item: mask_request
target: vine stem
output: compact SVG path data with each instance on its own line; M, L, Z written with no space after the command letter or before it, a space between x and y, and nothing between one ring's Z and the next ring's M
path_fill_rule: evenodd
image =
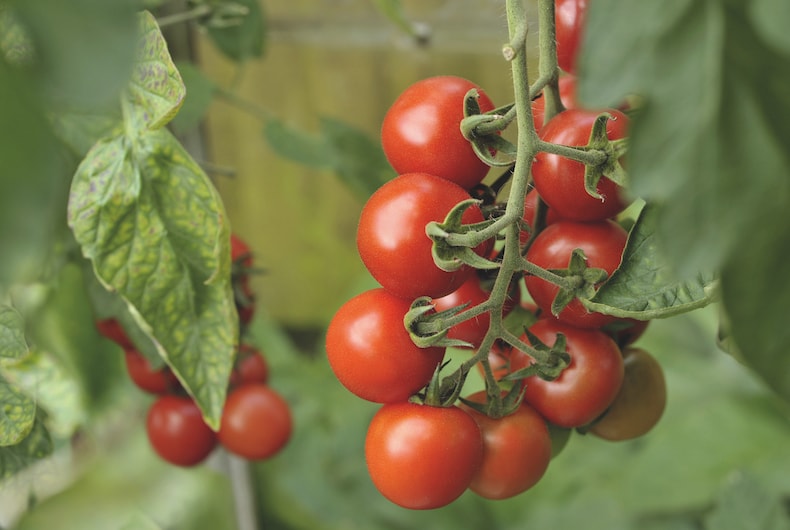
M256 501L250 467L250 463L246 460L225 452L229 476L233 492L234 504L238 530L260 530L258 524L256 508Z
M213 7L207 4L201 4L189 10L164 16L157 19L157 22L160 28L185 22L192 20L201 18L212 13Z

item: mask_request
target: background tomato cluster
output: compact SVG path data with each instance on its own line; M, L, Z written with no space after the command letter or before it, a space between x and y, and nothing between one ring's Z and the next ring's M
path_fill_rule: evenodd
M718 307L653 323L637 344L656 354L666 371L669 400L660 427L640 441L612 444L589 436L572 438L550 472L527 496L494 504L467 493L450 507L428 512L409 512L384 501L370 482L361 457L366 426L378 407L352 396L337 382L323 358L323 331L340 303L375 286L358 260L354 238L355 223L371 187L392 176L374 145L387 105L407 86L418 79L447 73L486 81L486 90L496 102L510 99L510 80L498 54L503 38L502 13L488 1L442 2L401 2L408 19L426 22L432 30L429 47L416 46L367 1L345 1L329 11L321 1L248 3L264 7L268 21L255 31L268 31L264 57L246 51L229 60L203 32L184 37L182 26L170 27L171 50L178 59L190 92L179 120L185 142L213 174L235 229L246 235L268 273L253 280L259 303L249 334L266 353L275 386L293 407L295 430L290 445L274 459L251 468L256 509L261 527L306 529L397 528L580 528L750 528L758 511L768 527L786 524L790 451L787 409L761 380L716 346ZM59 438L54 454L0 484L1 524L17 528L234 528L234 490L228 478L236 464L219 453L197 468L181 469L162 462L152 452L142 428L147 407L125 373L120 350L96 332L84 292L89 287L79 268L69 264L59 272L57 288L34 284L16 302L43 306L32 326L41 344L57 352L66 370L39 391L39 400L65 425L83 425L76 435ZM652 12L648 2L616 6L602 2L607 16L623 8L623 18L607 20L597 45L598 63L625 84L648 84L689 117L719 85L700 85L694 63L702 49L693 37L708 18L697 6ZM14 171L0 179L3 221L2 240L17 250L3 255L2 270L25 270L34 249L52 250L39 237L60 214L60 185L50 182L31 188ZM727 29L727 51L747 54L754 70L781 77L788 44L770 0L761 0ZM87 31L64 14L80 12L79 21L107 24L110 17L87 2L42 2L43 13L56 15L43 36L76 38ZM33 135L18 123L19 96L1 82L3 123L1 153L11 169L20 161L14 155L46 152L39 143L20 151L14 141ZM659 120L662 144L678 133L684 147L720 141L704 121L694 120L680 131L676 119ZM684 49L650 73L626 60L632 42ZM675 215L690 240L705 233L727 238L738 230L703 224L707 219ZM743 108L727 99L731 119L748 117L746 131L754 137L782 135L782 128L731 110ZM187 132L208 111L205 145ZM766 234L778 234L784 223L774 223L773 231L755 232L754 247L772 248ZM121 77L119 56L90 66ZM762 316L745 288L741 314ZM778 172L738 171L756 183ZM659 181L677 185L687 174L667 171ZM743 264L761 263L750 244ZM108 48L92 45L78 50L86 57ZM657 41L658 26L679 37ZM238 99L254 103L257 114L244 112ZM297 155L288 149L295 141L306 149ZM666 24L633 24L633 20L662 20ZM758 40L772 51L754 54ZM702 204L699 193L688 193L688 201ZM262 107L270 113L265 125L258 114ZM727 210L733 223L744 220L731 209ZM97 77L63 75L66 79L85 80ZM192 60L206 75L195 76ZM786 373L779 357L776 374ZM684 90L669 90L685 79ZM65 54L75 49L52 46Z

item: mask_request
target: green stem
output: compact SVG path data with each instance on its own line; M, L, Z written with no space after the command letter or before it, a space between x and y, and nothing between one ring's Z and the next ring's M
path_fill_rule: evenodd
M608 156L604 150L594 149L581 148L584 146L567 146L538 140L537 145L538 150L558 155L591 166L597 166L605 162Z
M539 37L539 79L547 79L544 92L544 124L564 109L560 96L558 82L560 71L557 62L556 33L555 26L555 0L538 0L538 11L540 32Z
M207 4L201 4L189 10L164 16L157 19L157 22L160 28L185 22L196 19L202 18L212 13L213 7Z

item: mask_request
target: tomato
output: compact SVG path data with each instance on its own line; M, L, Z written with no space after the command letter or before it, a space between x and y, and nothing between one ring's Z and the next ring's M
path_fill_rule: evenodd
M576 78L571 75L563 75L558 79L558 84L560 99L565 109L577 108L576 93ZM543 93L533 100L531 104L535 128L538 132L544 126L545 99Z
M585 164L561 156L541 151L535 157L532 169L535 187L542 198L561 218L582 221L590 221L610 218L621 212L628 205L623 196L623 189L605 176L600 177L596 190L604 199L589 196L584 185ZM594 121L603 112L609 113L612 117L606 124L607 137L611 140L621 139L627 136L628 120L627 116L619 110L614 109L592 110L573 108L564 111L553 117L539 132L540 137L547 142L569 146L584 146L588 144Z
M533 187L525 196L523 219L531 228L534 223L539 195ZM547 225L551 224L560 219L557 214L556 211L549 207L546 212L545 223ZM532 230L521 230L520 235L520 242L523 246L528 241Z
M241 344L239 348L239 355L236 361L234 369L231 374L231 378L230 382L231 386L238 386L243 384L256 383L266 383L268 380L269 372L268 365L261 351L249 344Z
M365 458L372 482L382 495L399 506L411 509L432 509L447 505L457 498L468 488L482 461L483 453L483 442L479 427L469 414L457 407L435 407L407 402L383 405L374 415L368 429L365 442Z
M231 234L230 238L231 246L231 260L234 264L238 263L245 268L250 269L253 265L253 258L251 249L246 241L235 234Z
M625 372L624 379L620 390L609 408L601 418L593 424L589 431L599 437L612 441L628 440L644 435L656 425L662 416L666 405L666 385L663 369L656 359L642 348L626 348L623 352Z
M327 329L326 350L329 363L337 379L352 393L366 400L382 403L404 401L427 384L444 355L444 349L439 347L420 348L414 344L403 324L404 316L410 308L410 301L393 296L383 289L377 288L360 294L346 302L334 315Z
M249 460L262 460L273 456L281 450L290 439L293 425L290 407L283 397L269 386L259 383L241 385L229 392L223 411L218 436L219 441L229 452Z
M494 109L494 105L486 94L471 81L456 76L438 76L421 80L408 87L395 101L384 117L381 134L384 152L392 167L399 173L426 172L451 181L469 190L481 182L490 168L474 153L469 141L464 138L460 130L460 123L463 118L463 98L470 89L476 88L480 95L478 102L482 113Z
M581 223L570 221L558 221L544 229L534 240L526 254L527 260L545 269L567 269L573 249L579 248L583 250L588 267L604 269L610 276L619 266L627 238L627 232L616 223L609 219L592 223ZM566 323L585 328L599 328L617 319L611 316L587 311L578 299L574 299L559 313L558 318ZM544 313L551 314L551 305L559 289L556 285L535 276L526 276L525 281L527 289L534 300Z
M191 398L183 396L171 395L165 395L157 398L151 406L148 412L146 424L147 433L151 446L162 459L172 464L185 467L197 465L205 460L215 448L217 441L216 434L205 424L200 410Z
M372 195L362 209L357 230L357 245L361 259L373 277L386 289L395 295L410 300L423 296L437 298L447 295L462 285L465 281L475 270L465 265L456 271L447 272L438 268L434 262L432 254L432 242L425 232L426 225L432 221L442 222L453 207L460 202L471 198L469 193L458 185L444 179L425 173L411 173L401 175L386 183ZM480 208L474 205L465 211L462 219L464 223L482 222L483 218ZM475 250L482 256L489 256L493 242L486 241Z
M586 425L601 415L612 402L620 389L624 372L622 354L613 340L602 331L572 327L552 318L541 318L529 328L536 337L547 345L553 345L558 333L563 333L567 341L566 350L572 359L556 380L547 381L535 376L525 378L525 401L531 405L547 420L560 427L571 428ZM511 360L511 370L515 371L531 363L531 358L523 354L517 357L514 350ZM526 334L522 339L529 342Z
M256 309L255 296L250 284L250 272L253 266L253 255L249 246L245 241L235 234L231 234L232 284L233 282L234 296L235 303L239 316L239 320L242 325L248 325L251 321Z
M467 308L471 308L487 301L490 295L489 291L484 288L479 277L474 273L457 289L448 295L433 300L436 312L457 307L463 304L468 304ZM475 317L471 318L450 328L446 337L468 342L477 348L487 332L490 324L490 312L485 312ZM503 316L506 316L516 303L509 296L503 307Z
M649 324L650 320L640 320L626 318L622 319L618 319L613 323L603 328L615 341L621 349L636 342L644 333Z
M484 498L496 500L510 498L527 490L533 486L541 479L548 467L552 454L552 440L545 420L529 405L522 403L514 412L501 418L492 418L469 407L463 407L477 423L483 436L483 457L481 465L471 482L469 489ZM469 396L468 400L479 403L486 403L486 392L482 391Z
M132 349L124 351L124 356L126 368L131 380L137 387L146 392L153 394L164 394L176 390L180 388L180 383L169 367L165 366L158 369L154 369L145 357L139 351Z
M115 318L109 317L110 318L99 319L95 321L95 323L98 333L119 345L123 350L133 349L134 345L131 341L120 323Z
M575 65L580 45L587 7L587 0L555 0L555 21L558 65L568 73L575 73Z

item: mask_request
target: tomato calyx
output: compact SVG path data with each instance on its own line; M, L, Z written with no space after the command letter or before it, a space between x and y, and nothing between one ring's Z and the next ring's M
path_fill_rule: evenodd
M606 156L602 163L595 165L585 165L584 182L586 192L591 196L600 199L604 199L597 190L600 179L605 176L616 184L623 187L627 187L627 174L619 160L627 151L627 139L609 140L607 133L607 123L613 116L608 113L602 113L596 119L593 125L587 147L604 153Z
M504 392L497 387L487 387L485 391L486 395L486 399L484 403L460 397L460 401L465 405L472 409L493 419L500 419L513 413L523 404L524 390L521 385L513 385L510 389Z
M491 269L498 268L499 264L482 257L476 253L473 249L488 239L480 234L481 230L492 225L494 220L485 220L481 222L472 224L463 224L463 215L466 210L475 205L479 205L481 201L470 198L459 203L449 211L442 223L432 221L426 225L425 233L433 242L431 251L434 262L439 269L448 272L454 272L466 265L479 269Z
M567 350L567 341L564 333L558 333L553 344L549 346L532 333L529 329L525 327L524 332L532 345L532 347L521 349L535 361L523 368L514 371L503 377L501 381L520 381L533 376L537 376L546 381L552 381L558 378L564 369L570 365L571 357Z
M510 142L502 138L499 133L507 127L516 117L515 104L511 104L482 113L478 100L479 96L478 90L473 88L467 92L464 98L464 117L461 122L460 127L461 133L465 139L469 141L477 157L489 166L498 167L508 166L515 161L516 147ZM497 154L506 155L502 158L497 158Z
M548 269L554 274L566 280L562 283L551 305L551 312L556 317L574 298L591 299L595 294L597 285L606 280L608 275L604 269L588 267L586 258L582 249L576 249L572 252L567 269Z
M404 324L414 344L421 348L434 347L459 347L468 348L474 346L468 342L457 339L447 338L448 330L457 323L447 320L465 310L468 304L464 304L442 311L435 311L435 307L430 297L419 297L413 301L409 310L404 316Z
M452 407L459 399L469 372L472 367L467 363L463 363L453 372L445 376L440 375L442 370L448 365L449 361L445 361L437 366L432 378L423 392L419 393L412 397L409 401L435 407Z

